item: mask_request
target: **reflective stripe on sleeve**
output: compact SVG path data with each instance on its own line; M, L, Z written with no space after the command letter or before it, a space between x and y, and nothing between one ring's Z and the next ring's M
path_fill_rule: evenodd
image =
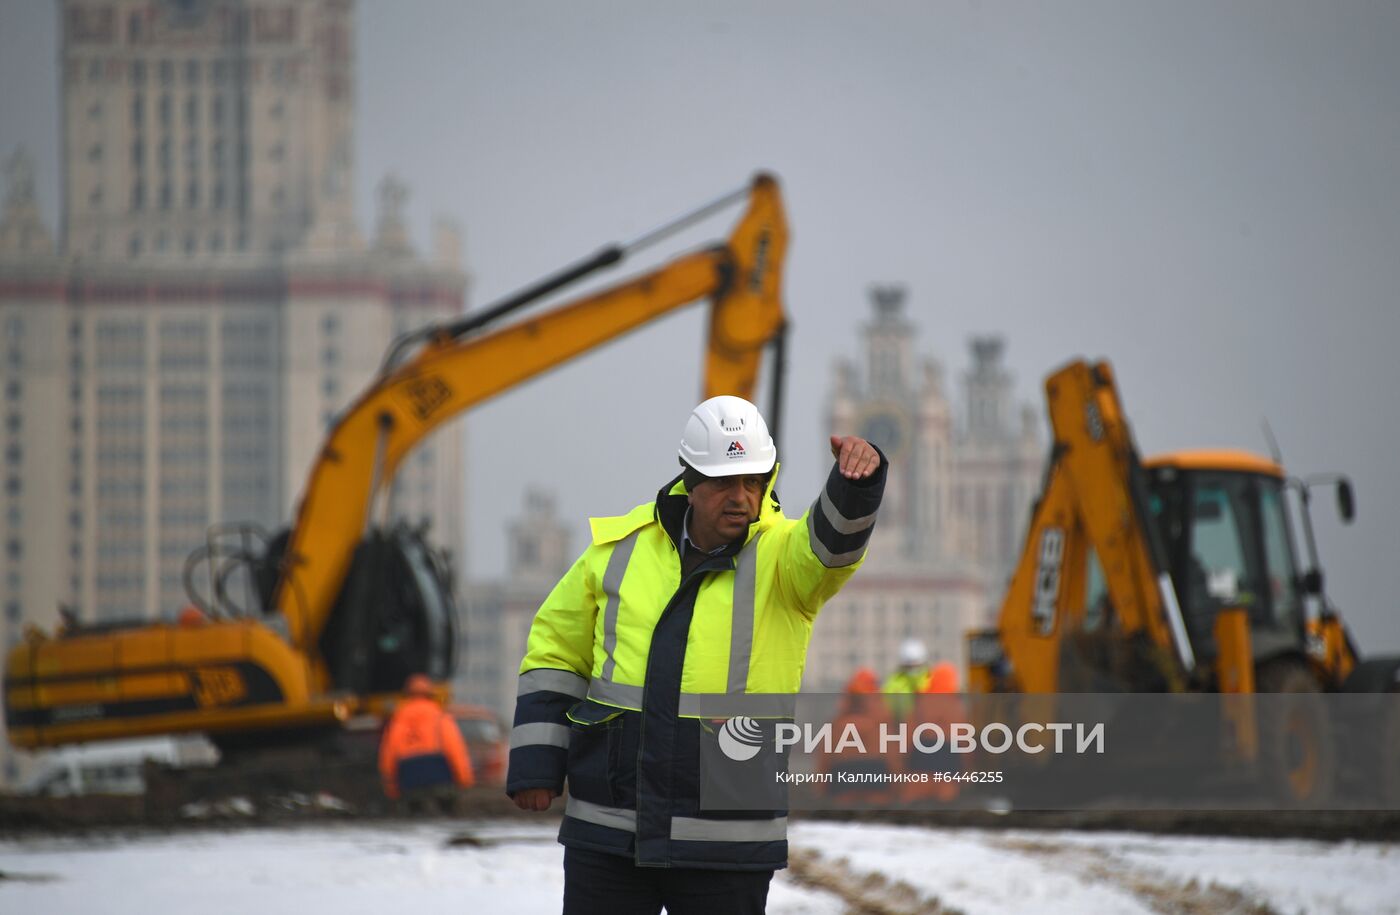
M514 750L520 747L541 745L568 748L570 741L570 730L568 726L559 724L538 722L517 725L511 729L510 749Z
M518 680L517 697L528 695L535 692L548 691L564 694L577 698L583 698L588 690L588 680L570 671L546 668L538 668L521 673Z

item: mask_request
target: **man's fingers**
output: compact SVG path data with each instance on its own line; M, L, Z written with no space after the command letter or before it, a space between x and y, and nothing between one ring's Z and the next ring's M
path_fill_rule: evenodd
M842 439L838 436L832 435L830 438L830 445L832 454L834 458L839 457Z

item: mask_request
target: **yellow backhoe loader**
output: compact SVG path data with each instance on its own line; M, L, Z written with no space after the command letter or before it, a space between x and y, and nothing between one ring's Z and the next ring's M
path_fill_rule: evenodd
M1328 692L1374 693L1400 690L1400 657L1364 659L1325 592L1308 505L1317 486L1334 485L1343 521L1351 521L1355 509L1350 481L1339 475L1302 479L1288 475L1278 461L1238 450L1182 451L1140 461L1109 364L1076 361L1051 374L1044 384L1054 445L1019 560L994 629L968 635L970 691L984 693L1214 692L1227 694L1296 693L1282 721L1255 721L1249 702L1224 706L1239 717L1231 726L1233 755L1264 766L1272 788L1299 803L1318 807L1328 799L1340 763L1320 702L1307 696ZM1400 799L1394 765L1370 775L1391 798ZM1294 534L1300 527L1308 547L1305 566L1294 546ZM1380 733L1375 741L1397 741L1396 733Z

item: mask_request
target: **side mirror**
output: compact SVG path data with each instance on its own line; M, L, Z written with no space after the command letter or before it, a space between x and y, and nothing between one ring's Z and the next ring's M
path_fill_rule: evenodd
M1303 574L1299 580L1299 587L1301 592L1305 595L1319 595L1323 593L1323 575L1321 571L1317 569L1313 569Z
M1344 523L1350 523L1354 520L1355 512L1354 494L1349 479L1344 477L1339 480L1337 489L1338 507L1340 515Z

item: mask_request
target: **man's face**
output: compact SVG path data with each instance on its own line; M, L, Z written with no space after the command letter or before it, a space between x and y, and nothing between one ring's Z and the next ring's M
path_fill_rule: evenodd
M748 474L725 477L709 478L695 486L689 497L692 513L689 527L691 539L698 548L708 551L715 549L746 534L749 524L757 520L767 481L767 474Z

